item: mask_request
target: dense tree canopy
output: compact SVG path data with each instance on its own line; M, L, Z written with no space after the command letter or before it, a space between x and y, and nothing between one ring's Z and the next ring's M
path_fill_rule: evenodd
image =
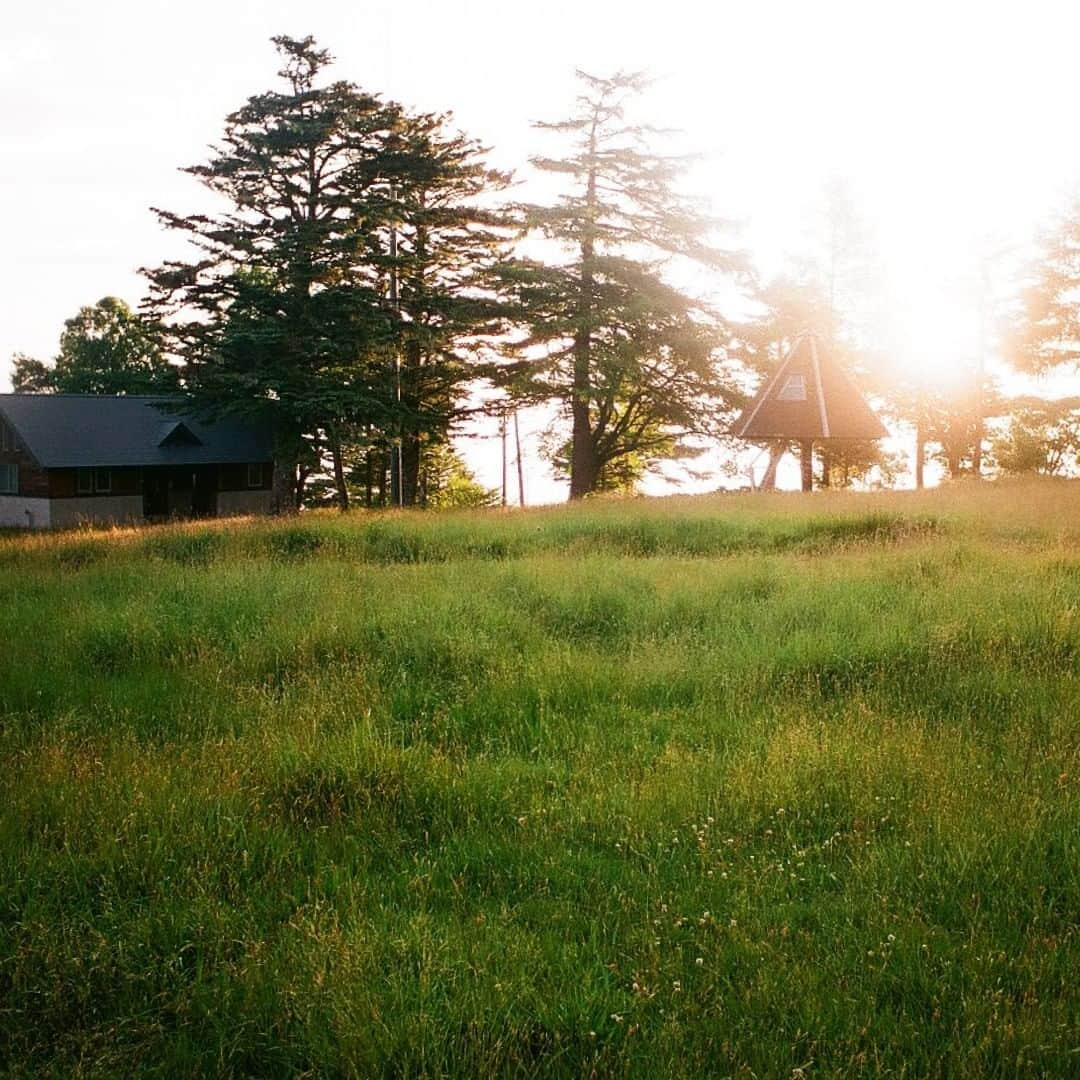
M109 296L90 306L85 306L64 324L58 355L52 365L18 354L13 361L12 383L16 392L51 392L113 395L171 393L179 391L178 369L165 359L154 327L132 310L123 300Z
M228 211L212 216L157 212L165 226L185 233L203 253L197 262L172 262L149 272L154 310L167 320L176 347L187 363L187 380L197 400L211 412L258 412L273 418L277 449L276 503L281 510L293 504L298 465L307 454L342 453L343 444L359 431L378 431L399 448L405 431L414 447L426 430L445 434L466 372L456 348L462 339L499 329L484 293L483 271L502 242L492 216L463 203L506 180L482 167L480 147L464 137L446 135L446 116L416 116L347 82L319 83L331 57L310 39L277 38L286 88L257 95L227 118L224 139L209 162L187 170L230 204ZM415 491L419 454L412 454L411 491Z

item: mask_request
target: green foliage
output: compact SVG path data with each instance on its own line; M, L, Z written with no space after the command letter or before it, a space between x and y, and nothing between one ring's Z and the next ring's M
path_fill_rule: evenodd
M912 494L725 497L607 502L525 513L306 515L302 520L3 538L0 564L0 1056L12 1075L751 1075L1071 1075L1075 1052L1079 832L1077 694L1080 486L1048 481Z
M331 58L310 39L275 38L287 87L255 96L228 117L221 146L209 162L186 170L230 204L230 212L213 217L157 212L164 225L188 235L203 252L198 262L174 262L149 272L156 309L168 319L175 346L188 362L192 391L210 412L254 412L272 417L278 438L277 503L285 505L303 457L340 451L353 433L381 431L386 445L404 435L410 503L416 490L416 455L408 453L427 432L445 436L469 371L469 347L503 329L489 271L509 236L497 215L476 204L508 179L484 167L482 147L464 136L448 132L449 115L412 114L347 82L319 82Z
M179 371L162 353L157 328L134 312L124 301L114 297L105 297L92 306L86 306L65 322L58 355L51 366L21 354L14 357L12 383L17 393L49 392L110 395L176 393L180 387Z
M52 368L41 361L22 353L15 353L12 357L11 381L14 393L46 393L52 391Z
M1038 373L1055 367L1080 365L1080 199L1075 199L1055 223L1048 228L1042 238L1040 255L1030 266L1019 299L1019 309L1014 315L1006 341L1006 354L1018 369Z
M1080 399L1043 400L1034 398L1027 398L1017 401L1004 429L992 442L994 455L1000 468L1007 474L1018 475L1037 473L1050 476L1074 474L1080 469Z
M519 346L520 360L504 369L501 380L518 401L558 401L571 424L571 499L596 491L604 474L623 472L622 459L640 459L651 465L689 446L688 437L716 433L735 393L719 352L725 341L725 323L712 308L670 285L668 267L679 261L726 276L742 268L740 257L710 245L710 236L723 224L707 217L676 189L686 162L648 147L659 133L625 119L625 108L648 84L641 75L621 73L605 79L579 73L583 86L576 113L567 121L535 125L571 143L565 157L532 159L537 168L565 179L569 188L554 205L522 207L527 229L555 245L560 254L545 263L521 260L505 272L516 291L529 332Z
M149 273L155 310L168 320L174 346L187 361L192 392L209 412L269 414L277 435L275 497L280 510L290 501L298 462L322 425L336 419L385 420L392 408L393 392L386 374L394 331L370 248L390 220L386 158L400 134L402 110L345 82L316 85L330 58L312 39L274 38L284 62L285 89L254 96L227 118L223 139L209 162L186 170L230 204L230 212L214 217L157 212L163 224L188 236L202 252L198 262L171 262Z
M857 486L893 487L907 465L904 454L887 451L877 440L845 440L831 443L826 446L816 448L820 469L819 482L821 487L845 489Z
M500 498L500 491L481 485L457 452L449 444L436 442L422 448L420 477L421 505L433 509L462 509L492 507L498 505Z

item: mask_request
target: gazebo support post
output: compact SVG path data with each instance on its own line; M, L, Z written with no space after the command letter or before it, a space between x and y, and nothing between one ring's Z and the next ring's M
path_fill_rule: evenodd
M813 488L813 445L812 440L801 440L800 445L801 485L803 492L811 492Z

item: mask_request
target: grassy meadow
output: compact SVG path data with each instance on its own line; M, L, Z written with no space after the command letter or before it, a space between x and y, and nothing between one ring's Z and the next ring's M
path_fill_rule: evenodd
M0 538L0 1073L13 1076L968 1076L1070 1076L1080 1071L1080 940L1080 482L1046 482L875 495L749 495L591 503L582 507L430 516L387 513Z

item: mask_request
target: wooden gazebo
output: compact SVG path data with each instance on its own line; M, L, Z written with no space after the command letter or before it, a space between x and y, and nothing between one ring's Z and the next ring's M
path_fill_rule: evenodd
M752 442L799 443L803 491L812 491L813 472L812 457L813 444L847 440L876 440L889 434L849 377L833 359L817 334L808 331L799 335L778 367L731 428L731 434Z

